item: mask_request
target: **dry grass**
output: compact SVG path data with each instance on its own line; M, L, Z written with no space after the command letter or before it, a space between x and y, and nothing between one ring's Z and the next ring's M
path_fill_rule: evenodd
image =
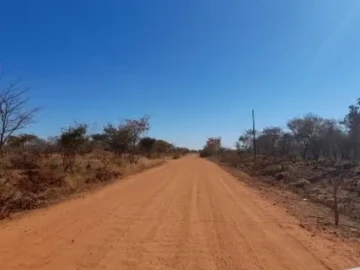
M7 217L12 213L41 207L64 198L71 194L92 188L106 183L163 163L163 159L151 159L141 156L127 155L117 156L112 153L104 151L95 151L91 153L79 156L72 172L65 174L63 173L61 156L57 154L45 155L31 155L27 153L14 153L10 155L0 165L0 219Z
M311 235L322 235L331 238L335 236L339 237L346 241L352 240L358 244L360 236L360 223L353 219L346 216L341 216L339 228L334 225L334 215L331 209L323 205L304 198L285 187L280 185L273 185L266 181L262 178L257 176L253 177L242 171L223 163L219 163L223 168L231 174L254 189L257 193L275 206L285 208L287 212L294 216L298 221L300 226L313 234Z
M342 214L347 216L358 222L360 221L360 165L357 163L346 161L336 163L330 160L311 161L291 160L263 156L259 156L255 162L251 155L245 154L239 155L234 152L229 152L221 155L219 159L222 163L247 173L252 176L258 181L270 186L284 190L288 190L298 195L302 198L309 200L327 207L331 209L334 203L333 194L333 181L341 177L344 181L338 194L339 200L339 209ZM345 168L339 176L337 169L339 166Z

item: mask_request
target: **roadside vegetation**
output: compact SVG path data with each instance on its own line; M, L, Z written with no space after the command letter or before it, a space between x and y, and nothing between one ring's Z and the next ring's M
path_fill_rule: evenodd
M34 134L22 132L24 128L29 128L36 118L38 108L30 108L26 90L19 90L19 81L4 86L0 77L0 219L8 216L14 212L36 208L43 206L61 199L71 194L127 175L159 164L167 158L172 158L176 159L188 153L189 149L176 147L167 141L145 136L150 129L150 119L147 115L139 119L128 119L121 123L105 125L99 132L92 132L87 123L75 123L67 127L59 128L59 135L49 138L42 138Z
M272 186L276 186L293 191L303 197L331 208L334 214L334 222L337 227L339 223L339 215L344 214L360 222L360 98L356 104L350 106L347 114L341 120L329 119L310 113L303 116L290 119L286 124L286 128L276 127L267 127L260 131L251 129L244 131L235 143L236 149L226 149L221 146L221 138L209 138L201 152L200 157L211 157L234 168L241 170Z

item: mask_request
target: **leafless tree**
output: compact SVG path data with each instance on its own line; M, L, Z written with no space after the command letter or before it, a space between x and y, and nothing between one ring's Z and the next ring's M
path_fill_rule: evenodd
M334 220L335 226L338 226L339 224L339 217L338 200L338 192L340 184L340 182L339 180L335 180L334 182L333 189L333 197L334 203L333 207L334 213Z
M39 108L31 108L27 107L29 99L25 95L28 89L23 89L21 90L18 88L19 84L19 80L9 84L7 87L1 88L0 84L0 153L3 157L3 148L10 136L20 130L24 128L34 121L34 115L38 112ZM0 81L1 83L2 76L0 76Z
M342 189L344 181L344 173L347 171L346 168L339 166L338 165L336 169L333 173L334 180L333 181L333 203L334 219L334 223L337 228L339 224L339 214L340 216L339 209L339 201L338 194L341 189Z

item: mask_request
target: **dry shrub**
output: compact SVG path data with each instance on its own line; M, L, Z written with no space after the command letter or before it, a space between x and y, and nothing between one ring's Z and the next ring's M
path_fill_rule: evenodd
M203 158L211 156L211 153L205 149L204 149L199 152L199 156Z
M21 173L22 176L15 186L21 190L28 191L34 193L39 193L45 190L50 187L58 187L62 185L63 175L59 175L45 167L40 169L30 170L26 170Z
M22 210L26 210L35 208L40 207L41 203L38 198L38 194L33 193L31 190L33 186L24 180L24 175L20 172L15 171L11 171L6 174L7 179L4 179L0 185L0 219L7 217L11 212L16 212ZM40 189L35 188L33 188L38 191Z
M33 209L39 207L41 203L38 201L37 196L29 192L22 192L18 190L12 186L7 185L1 188L0 195L0 219L5 218L12 212L16 212L22 210L26 210Z
M121 170L125 163L124 159L109 152L103 151L98 151L84 156L79 159L75 171L77 175L81 175L81 180L80 180L72 175L70 175L71 182L71 186L76 186L81 185L82 182L86 183L90 183L105 182L122 176Z
M2 171L2 179L0 186L0 218L3 218L9 215L9 213L36 208L44 204L46 200L45 200L44 195L49 189L62 186L62 174L59 174L55 168L51 159L47 157L46 159L40 156L28 152L18 153L14 152L8 156L7 163L7 169Z
M121 172L116 170L113 170L107 166L105 166L98 168L96 171L95 178L100 181L103 182L110 180L114 178L116 178L121 176Z
M83 176L75 174L67 174L64 178L63 180L67 187L68 187L72 190L76 190L79 189L84 186L86 181L85 180Z
M124 155L125 160L130 164L132 165L133 164L137 164L140 158L138 155L131 154L128 154Z
M72 172L65 175L62 168L62 160L60 155L55 153L43 155L32 155L28 153L14 154L8 159L2 161L0 173L0 219L5 218L11 213L40 207L52 202L60 200L67 195L91 186L93 184L106 182L159 164L163 160L159 159L149 159L144 157L133 155L124 155L120 156L103 150L96 150L90 153L78 156L77 160Z
M261 174L265 175L269 175L274 176L283 171L283 166L282 168L281 164L274 164L272 165L267 166L262 170Z
M238 167L243 161L242 156L235 152L226 152L221 154L220 159L221 162L225 162L229 164L233 167Z
M37 169L39 167L37 163L38 157L30 153L26 152L20 153L22 152L16 152L9 155L8 160L10 162L11 166L12 169L17 170Z

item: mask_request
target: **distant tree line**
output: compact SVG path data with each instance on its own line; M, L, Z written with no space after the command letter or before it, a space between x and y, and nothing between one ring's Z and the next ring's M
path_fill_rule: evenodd
M46 139L40 138L33 134L22 134L12 135L8 137L3 148L4 153L12 151L28 152L42 154L47 154L58 153L62 155L64 172L71 171L75 163L76 157L80 154L89 153L98 150L110 151L119 156L126 154L129 155L144 155L150 158L154 158L166 155L171 155L176 153L182 155L189 153L190 149L178 147L164 140L143 136L149 129L149 117L146 116L139 119L130 119L116 126L109 124L104 127L102 132L93 134L88 133L88 125L84 123L74 123L74 124L62 129L60 135Z
M279 127L267 127L260 131L256 131L256 144L258 154L276 157L298 157L315 160L322 158L337 160L360 160L360 99L358 99L356 104L349 106L349 110L343 119L339 120L324 118L311 113L307 114L302 117L296 117L289 120L286 125L286 129ZM236 143L236 148L238 152L253 152L253 145L252 136L254 131L250 129L243 132Z
M109 151L120 156L124 154L131 155L145 155L149 157L156 157L175 153L180 156L191 151L186 148L180 148L164 140L148 137L144 137L150 128L150 117L146 116L136 119L128 119L116 125L112 124L108 124L104 126L101 132L95 133L89 132L89 125L85 123L75 123L62 129L59 136L44 139L32 134L25 134L20 131L34 122L38 108L29 106L26 89L19 89L19 80L1 88L2 84L2 78L0 75L0 170L8 152L28 153L42 155L56 153L62 156L64 172L72 171L75 163L76 157L80 154L88 153L97 150Z
M200 152L200 157L205 157L218 154L221 150L222 149L221 142L221 137L211 137L209 138L208 138L204 147Z

